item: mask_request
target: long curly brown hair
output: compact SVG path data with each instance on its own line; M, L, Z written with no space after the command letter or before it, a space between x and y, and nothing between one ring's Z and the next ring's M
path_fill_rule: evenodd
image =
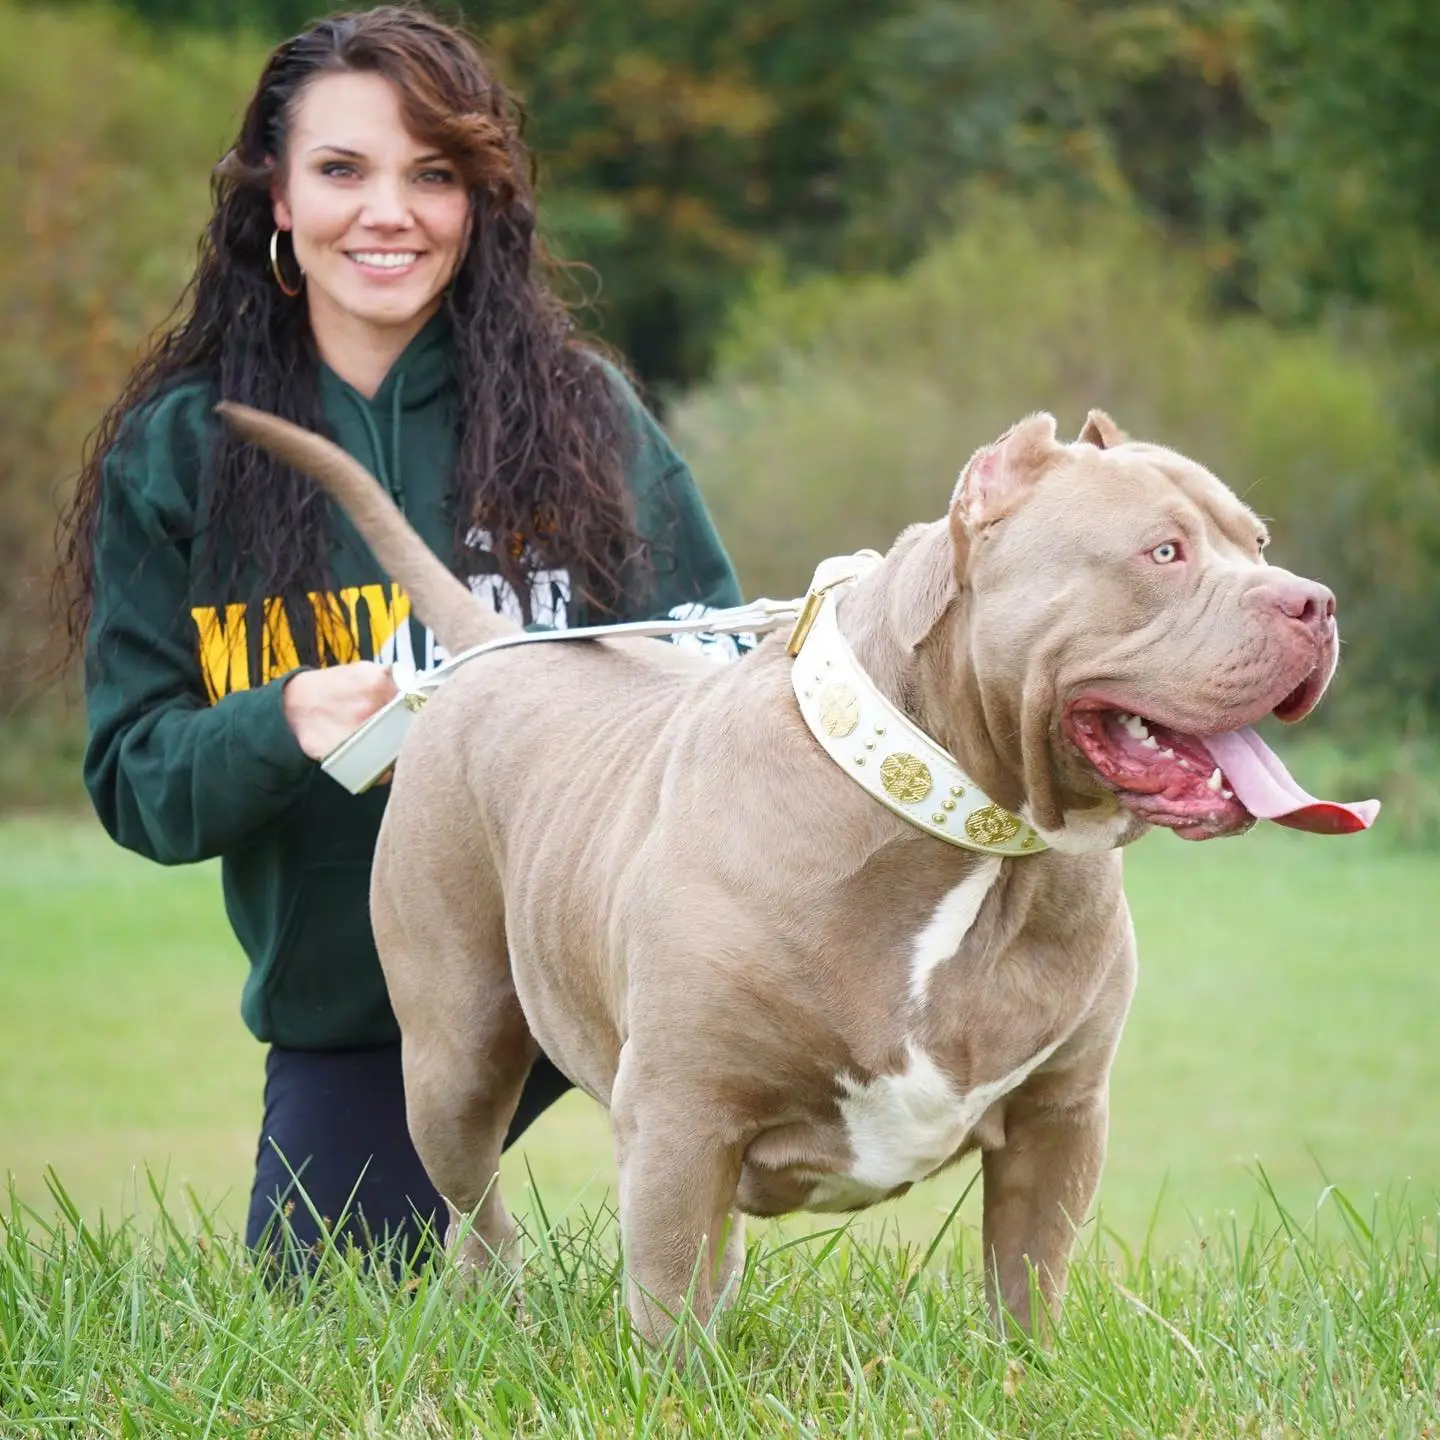
M533 162L521 138L522 113L468 36L416 7L396 5L330 16L273 50L245 113L238 138L212 175L213 213L200 244L199 264L168 325L158 334L90 440L76 490L61 522L58 602L72 654L83 646L93 609L95 540L107 457L120 441L127 418L176 381L206 379L217 393L324 432L318 388L319 360L303 303L281 294L270 267L271 183L286 159L288 132L303 88L322 73L377 72L396 86L408 130L456 164L471 194L470 240L448 291L459 402L455 476L455 559L464 555L478 530L498 538L493 555L505 579L525 596L534 570L556 564L570 569L578 598L600 614L612 614L648 566L625 476L626 421L616 391L553 285L565 269L549 255L536 230ZM301 655L315 656L306 593L326 587L328 502L310 481L221 429L204 461L197 554L232 557L230 579L254 576L253 595L281 595L297 622Z

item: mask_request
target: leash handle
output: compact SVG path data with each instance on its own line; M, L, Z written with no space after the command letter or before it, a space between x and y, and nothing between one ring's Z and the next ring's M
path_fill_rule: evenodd
M788 625L792 628L786 651L793 656L798 651L825 595L839 585L856 580L882 559L877 551L861 550L852 555L829 557L819 564L803 599L778 601L762 598L744 605L682 620L672 618L625 622L571 629L520 632L471 647L409 682L399 694L330 752L321 763L323 770L352 793L360 794L388 775L410 723L434 692L462 666L483 655L513 646L620 638L664 638L684 634L764 634Z

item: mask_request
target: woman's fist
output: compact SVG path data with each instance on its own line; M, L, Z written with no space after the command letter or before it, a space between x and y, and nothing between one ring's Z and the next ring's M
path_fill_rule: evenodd
M399 692L387 667L366 660L318 669L300 671L285 684L283 695L284 716L303 752L313 759L322 759Z

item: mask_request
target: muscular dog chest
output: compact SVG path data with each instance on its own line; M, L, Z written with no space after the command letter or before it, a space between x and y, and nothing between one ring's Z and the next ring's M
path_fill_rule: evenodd
M1041 1046L1042 1035L1036 1035L1029 1051L1007 1043L1005 1056L974 1052L962 1043L968 1012L980 995L968 985L969 999L951 1017L953 967L974 963L965 946L1000 875L1001 861L986 856L960 883L943 893L910 932L906 946L904 1023L910 1036L896 1035L904 1063L883 1073L867 1075L846 1069L829 1077L830 1118L816 1121L806 1159L797 1161L783 1182L776 1174L790 1207L829 1212L862 1208L937 1172L963 1150L989 1108L1019 1085L1054 1052L1058 1042ZM943 1034L952 1018L955 1026L945 1050L961 1045L980 1078L964 1081L941 1067L917 1036ZM937 1005L945 1009L937 1026Z

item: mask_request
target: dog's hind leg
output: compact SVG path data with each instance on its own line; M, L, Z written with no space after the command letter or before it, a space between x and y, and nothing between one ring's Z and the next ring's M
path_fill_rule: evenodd
M615 1134L620 1217L627 1276L627 1301L634 1324L645 1339L658 1343L668 1339L687 1304L700 1323L707 1323L743 1258L743 1220L733 1208L742 1162L742 1148L705 1123L713 1114L713 1104L670 1083L642 1079L629 1043L624 1047L612 1097L611 1115Z
M510 1269L519 1266L518 1231L499 1191L498 1174L501 1149L537 1048L530 1033L511 978L498 882L481 855L453 853L420 867L401 825L392 826L388 815L377 850L371 899L372 922L401 1036L407 1115L412 1140L430 1178L450 1209L447 1242L462 1268L486 1268L496 1259Z
M500 1191L498 1175L502 1146L532 1062L538 1052L513 995L508 1003L482 1014L479 1006L466 1016L463 1005L448 1008L446 1021L462 1026L469 1042L448 1050L435 1043L433 1032L405 1039L403 1049L407 1111L412 1139L433 1184L446 1201L451 1216L446 1242L461 1268L484 1268L497 1259L506 1270L519 1270L519 1233Z

